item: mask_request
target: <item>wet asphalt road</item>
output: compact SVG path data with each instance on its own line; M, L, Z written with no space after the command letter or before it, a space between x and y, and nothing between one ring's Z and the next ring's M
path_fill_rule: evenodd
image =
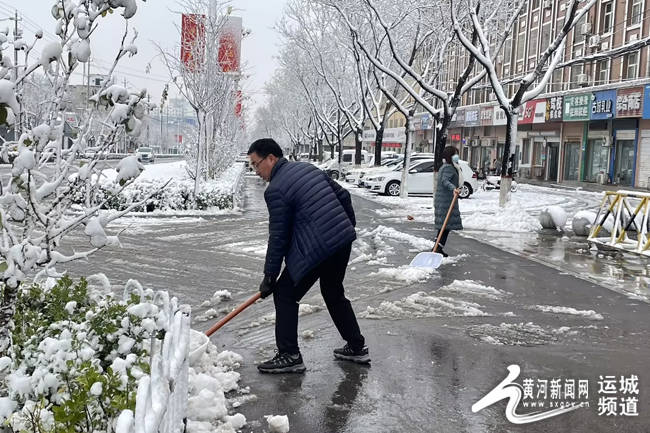
M363 254L371 256L350 265L345 284L364 333L373 359L371 368L334 360L330 351L342 343L330 321L316 286L301 301L311 306L300 319L301 348L308 371L303 375L259 375L254 364L274 355L272 301L258 302L213 336L213 343L244 356L241 384L257 397L237 408L250 421L243 431L265 432L264 414L288 414L292 432L310 433L365 432L650 432L650 388L648 375L650 323L650 305L542 264L543 256L533 261L452 233L446 250L453 255L464 254L456 263L443 265L435 275L423 282L409 284L377 271L407 264L418 250L405 242L374 235L371 230L381 225L430 239L432 229L425 223L399 224L381 219L376 212L378 205L355 196L359 235L351 260ZM219 317L254 293L261 277L267 229L262 182L250 177L246 191L245 213L209 218L128 219L115 228L127 230L121 235L122 249L100 251L87 262L71 265L72 275L104 272L116 286L136 277L146 287L168 290L193 307L193 328L205 330L217 319L200 320L207 307L199 307L215 290L228 289L234 299L214 305ZM512 425L505 417L505 400L474 414L470 407L505 378L510 364L521 366L521 379L589 379L589 407L523 426ZM638 417L598 416L598 380L600 375L632 376L639 375ZM504 297L449 290L455 280L472 280L502 291ZM559 314L530 309L533 305L569 307L597 312L603 319L571 314ZM434 304L407 305L399 301L419 292L432 298ZM397 314L382 306L382 301L394 301L403 307ZM480 311L481 315L466 315L469 307ZM74 237L71 245L80 244Z

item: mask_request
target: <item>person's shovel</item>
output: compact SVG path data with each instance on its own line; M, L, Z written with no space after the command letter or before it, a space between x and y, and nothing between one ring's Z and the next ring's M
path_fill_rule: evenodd
M261 297L261 293L257 292L256 294L251 297L242 304L219 321L204 333L208 338L215 332L248 307L257 301Z
M431 252L426 252L418 253L415 258L411 261L410 266L415 267L437 269L441 264L443 259L443 255L435 252L437 248L450 216L459 193L454 189L454 195L442 226L440 230L434 246Z

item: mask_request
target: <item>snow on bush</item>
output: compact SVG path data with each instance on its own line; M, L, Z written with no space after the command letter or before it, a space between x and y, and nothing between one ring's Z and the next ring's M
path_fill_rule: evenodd
M135 409L138 380L150 372L150 350L152 338L162 341L168 321L165 313L163 292L139 289L125 294L125 299L117 297L102 284L98 287L90 286L84 278L76 282L64 277L54 284L23 286L19 292L11 355L0 358L0 426L7 426L15 431L44 432L87 432L130 431L131 417ZM247 423L242 414L228 415L232 405L224 394L238 390L239 373L234 371L243 362L240 355L228 351L220 352L208 341L202 354L193 361L189 369L189 395L187 416L193 432L235 431Z
M115 174L108 171L91 200L95 203L104 203L104 209L116 210L120 211L126 209L131 203L144 202L144 204L133 209L134 212L173 211L222 209L234 209L233 194L240 175L244 168L243 164L237 163L225 171L219 179L202 183L195 197L194 194L194 181L187 176L185 170L179 171L178 163L158 164L164 167L154 167L150 165L146 167L136 182L123 189L120 183L120 176L122 172ZM141 166L135 158L125 168L129 173L137 171ZM75 196L75 203L80 204L86 200L85 194L80 193ZM170 168L170 174L165 175L165 168ZM185 166L184 162L181 167Z

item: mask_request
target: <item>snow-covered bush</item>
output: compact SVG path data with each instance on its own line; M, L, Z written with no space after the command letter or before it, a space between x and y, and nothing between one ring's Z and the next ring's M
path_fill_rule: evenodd
M122 191L118 185L111 183L102 184L94 193L93 201L97 203L103 203L103 209L122 211L129 208L135 212L169 211L192 210L190 209L206 210L211 208L222 209L231 209L233 205L232 192L215 187L210 183L203 184L196 196L193 195L194 183L190 181L174 181L167 183L160 180L143 180L129 186ZM78 195L75 200L81 204L85 198L83 195ZM136 202L142 204L134 208L130 205Z
M164 334L162 311L153 290L129 292L127 299L119 299L112 294L89 288L85 279L75 282L65 276L49 289L46 285L23 286L19 292L13 334L13 356L0 358L0 385L6 397L0 397L0 425L8 425L15 431L45 432L112 431L113 424L124 409L134 410L138 379L149 372L149 350L151 338L161 338Z

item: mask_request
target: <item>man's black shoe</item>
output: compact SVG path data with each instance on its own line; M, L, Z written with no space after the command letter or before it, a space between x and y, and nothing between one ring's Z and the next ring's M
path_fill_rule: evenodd
M303 373L306 369L300 354L277 353L272 359L262 363L257 366L258 370L263 373Z
M344 347L336 349L333 351L335 358L339 359L352 361L356 363L365 364L370 363L370 359L368 350L367 346L364 346L360 349L356 349L352 348L348 343Z

